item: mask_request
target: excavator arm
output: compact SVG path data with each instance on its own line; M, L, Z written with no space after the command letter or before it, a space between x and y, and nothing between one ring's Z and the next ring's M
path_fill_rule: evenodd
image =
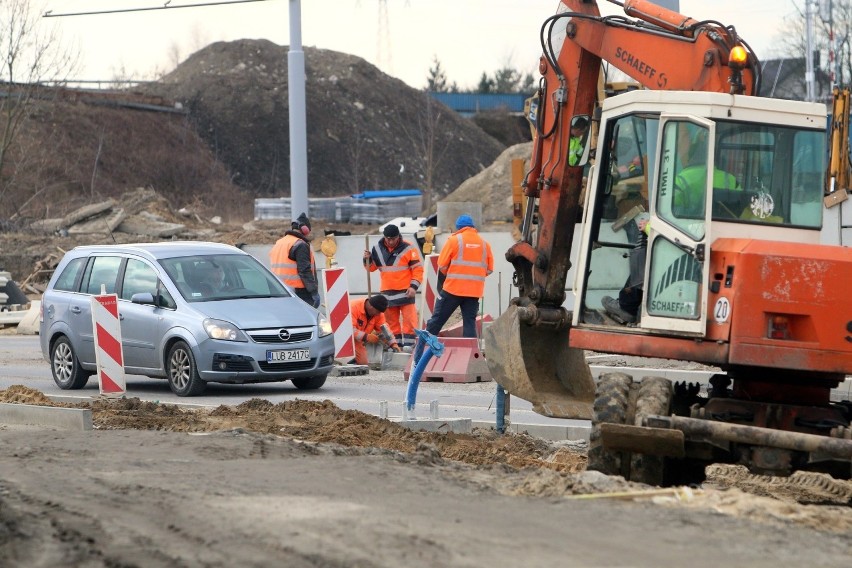
M566 278L570 267L571 245L580 208L585 158L575 164L569 163L572 128L579 116L590 120L595 105L602 60L619 69L649 89L710 91L737 94L756 94L760 65L748 46L739 39L734 28L712 21L697 21L644 0L625 0L622 4L626 16L601 16L595 0L561 0L557 14L546 19L541 29L542 54L539 65L539 104L531 165L523 183L527 204L521 239L508 250L505 257L513 264L519 296L486 333L490 368L497 381L511 392L533 403L535 410L548 415L589 419L595 388L582 354L568 347L569 313L563 308ZM537 230L533 234L533 216L537 213Z

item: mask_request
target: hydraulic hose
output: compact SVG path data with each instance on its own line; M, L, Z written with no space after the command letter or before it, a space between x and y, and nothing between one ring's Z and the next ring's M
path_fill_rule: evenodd
M443 356L444 346L437 338L427 331L419 329L415 331L418 337L417 345L413 356L414 366L408 382L405 404L405 408L409 418L413 418L417 392L421 377L433 355L439 357Z

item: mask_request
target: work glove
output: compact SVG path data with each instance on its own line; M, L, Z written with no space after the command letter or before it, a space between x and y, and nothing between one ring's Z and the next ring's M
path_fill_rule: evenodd
M380 339L378 335L374 334L371 333L371 334L366 335L365 342L369 344L374 344L378 343Z
M312 306L317 309L320 305L320 297L318 293L313 293L312 296Z
M395 343L391 345L391 349L395 352L399 353L403 351L402 350L398 344Z

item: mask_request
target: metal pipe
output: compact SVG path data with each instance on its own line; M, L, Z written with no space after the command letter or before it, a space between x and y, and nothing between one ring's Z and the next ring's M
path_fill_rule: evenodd
M786 431L677 416L649 416L644 421L644 425L649 427L668 428L682 431L688 437L716 440L806 452L814 452L841 459L852 459L852 440L848 440L804 433Z
M506 396L505 391L501 385L497 384L496 399L496 423L495 427L497 432L501 434L505 433L506 424L505 423L505 402Z

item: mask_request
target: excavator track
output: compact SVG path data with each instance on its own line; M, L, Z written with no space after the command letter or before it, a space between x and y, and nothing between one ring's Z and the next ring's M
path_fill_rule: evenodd
M852 505L852 480L839 480L823 473L798 470L788 477L769 476L750 473L745 466L728 464L713 464L706 467L706 482L719 487L728 488L734 487L746 492L804 504L827 504Z

